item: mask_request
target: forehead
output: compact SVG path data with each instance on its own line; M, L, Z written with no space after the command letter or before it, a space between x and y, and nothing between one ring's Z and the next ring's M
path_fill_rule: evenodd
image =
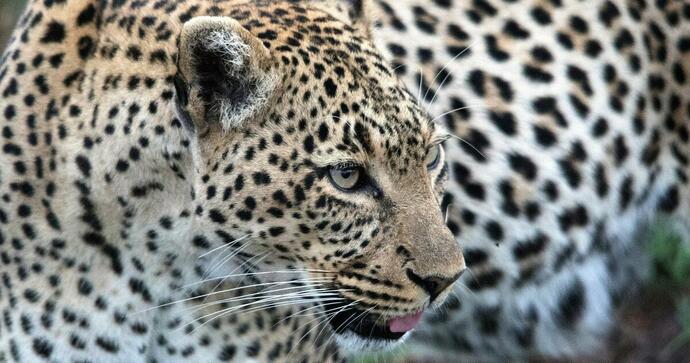
M421 160L435 134L435 129L426 114L393 73L391 68L363 33L341 22L323 11L285 2L267 2L257 1L250 7L238 7L231 15L262 41L274 57L283 77L284 90L274 109L274 121L288 124L288 131L302 131L311 135L311 139L306 141L306 151L312 151L314 159L328 161L339 158L364 159L375 156L387 159L394 168L409 164L410 159Z

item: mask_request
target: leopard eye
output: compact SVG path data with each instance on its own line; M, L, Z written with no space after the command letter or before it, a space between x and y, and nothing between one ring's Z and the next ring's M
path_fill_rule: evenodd
M354 167L340 168L334 167L329 170L329 177L332 183L338 188L344 191L351 191L359 187L361 183L364 174L360 167Z
M438 144L429 149L425 157L425 162L428 170L430 170L434 169L440 164L441 154L441 146L442 145Z

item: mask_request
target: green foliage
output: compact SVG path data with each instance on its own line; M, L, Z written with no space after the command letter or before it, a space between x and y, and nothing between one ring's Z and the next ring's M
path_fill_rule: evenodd
M690 279L690 241L683 238L674 231L670 223L661 220L652 232L650 247L650 251L654 268L654 281L677 286L678 287L687 286Z
M671 291L678 292L679 296L676 301L676 318L681 328L681 332L665 347L661 354L662 357L667 357L683 346L690 343L690 297L686 296L690 288L690 241L687 236L683 237L676 233L668 222L661 221L653 231L650 246L650 251L654 268L654 274L652 284L663 286Z

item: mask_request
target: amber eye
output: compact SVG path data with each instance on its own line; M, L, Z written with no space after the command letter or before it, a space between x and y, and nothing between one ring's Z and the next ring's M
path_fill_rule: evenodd
M359 187L361 183L361 180L364 174L360 167L350 167L342 168L334 167L329 170L329 176L332 183L338 188L345 191L351 191Z
M441 146L442 145L438 144L429 149L425 157L425 162L428 170L430 170L434 169L440 164L441 154Z

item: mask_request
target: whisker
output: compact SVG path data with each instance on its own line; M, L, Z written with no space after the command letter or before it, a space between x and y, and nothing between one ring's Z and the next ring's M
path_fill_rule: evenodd
M318 317L314 318L299 326L295 331L299 331L303 327L309 324L315 320L322 319L320 322L306 332L302 336L294 346L299 346L299 343L313 330L323 323L328 324L337 314L346 309L353 306L361 301L361 299L358 299L342 307L337 311L330 314L330 318Z
M473 271L467 266L466 265L466 269L477 284L479 284L479 281Z
M483 108L487 106L484 104L475 104L473 105L469 105L457 108L450 110L432 118L431 122L433 123L440 119L441 118L449 114L459 111L467 109L478 108Z
M293 314L291 314L282 319L275 323L272 327L274 327L278 325L284 321L296 316L297 316L305 312L313 309L317 309L321 307L321 306L317 304L310 307L300 310ZM323 315L323 312L318 312L314 314L317 315Z
M265 271L246 273L234 274L230 274L226 275L207 279L196 282L181 287L178 289L184 289L216 280L220 280L228 278L238 277L253 276L273 274L283 274L304 272L323 273L332 273L334 274L339 272L325 270L311 269L296 269L294 270Z
M260 255L256 255L246 260L234 269L231 272L231 274L238 270L242 269L246 264L253 263L255 262L251 262L251 261L259 256ZM259 263L269 255L270 255L270 252L265 252L255 263ZM214 291L222 285L226 280L226 278L225 278L221 280L212 289L212 291ZM237 283L241 285L244 280L245 277L242 277Z
M236 311L241 310L246 307L267 302L271 302L271 304L264 306L257 310L252 310L252 309L244 311L244 313L254 312L278 306L285 306L313 301L309 299L299 300L293 300L297 297L302 297L297 294L284 294L289 296L272 297L260 300L255 302L242 304L240 305L228 308L202 316L186 324L177 329L182 329L200 320L209 319L201 324L190 332L190 334L212 321L212 320L221 316L229 314ZM281 303L276 301L276 300L290 300L284 305L276 305ZM322 300L326 300L329 298L327 297ZM336 299L342 299L341 297Z
M245 285L222 290L216 291L202 295L190 297L162 304L142 310L137 312L131 313L133 315L142 313L156 309L180 303L202 298L207 296L230 292L239 290L243 289L247 289L257 287L275 285L293 284L297 281L291 281L267 282L249 285Z
M281 307L305 303L309 303L314 301L313 299L306 299L296 301L292 301L285 303L281 303L276 305L262 306L243 311L243 313L252 313L270 308ZM327 302L337 302L345 300L344 298L336 296L328 296L324 298L323 297L322 301Z
M229 255L223 258L218 262L214 264L208 263L212 266L204 272L203 278L206 278L210 276L219 268L236 256L243 250L248 246L254 242L254 240L251 240L247 243L243 244L234 250L230 249ZM238 268L242 266L241 264Z
M351 316L343 322L343 324L346 328L351 324L355 322L359 319L367 314L373 310L376 306L374 306L357 315L353 315ZM330 336L322 346L326 346L335 335L335 331L333 331ZM360 325L361 327L362 320L360 320ZM322 333L319 333L319 337L320 335ZM318 335L317 338L318 340Z
M473 46L479 41L475 40L466 47L447 62L443 67L436 75L430 85L434 83L438 78L439 75L447 69L447 67L459 57L465 53ZM429 103L429 108L433 104L437 96L439 91L450 77L450 73L447 73L445 77L439 86L436 90L434 95ZM429 89L427 89L427 93L424 96L424 101L428 94ZM428 107L427 110L428 112Z
M449 133L450 136L457 139L471 147L474 150L481 156L485 159L487 159L487 157L473 145L471 143L456 135L451 133Z
M211 250L206 252L201 255L200 255L196 258L202 258L220 249L226 248L230 248L229 247L237 242L241 241L246 238L250 236L252 234L247 234L243 236L230 242L224 244Z
M271 290L264 290L244 295L227 298L195 305L190 307L184 308L181 310L186 311L193 311L202 309L209 306L246 300L256 299L257 297L261 297L282 296L280 295L270 295L273 293L281 291L310 288L312 287L325 286L317 281L312 284L299 286L295 286L287 287L279 289ZM320 289L312 290L312 292L317 291L326 291L329 289L324 288Z

